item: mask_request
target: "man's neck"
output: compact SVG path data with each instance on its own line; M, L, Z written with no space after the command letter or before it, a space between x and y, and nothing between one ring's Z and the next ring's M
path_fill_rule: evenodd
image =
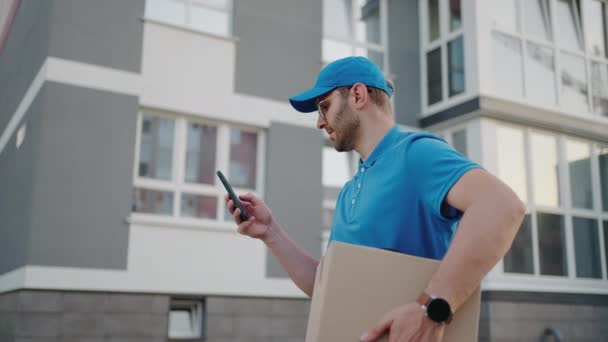
M392 120L381 120L373 124L367 125L367 127L362 126L361 135L359 141L355 146L355 150L359 153L362 161L366 161L369 156L380 142L393 127L396 123Z

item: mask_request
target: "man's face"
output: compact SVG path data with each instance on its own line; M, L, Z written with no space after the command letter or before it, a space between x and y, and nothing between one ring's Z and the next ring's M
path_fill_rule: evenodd
M357 139L360 125L360 121L357 115L350 107L348 103L348 99L351 94L350 89L345 90L335 90L331 92L321 100L319 102L319 118L317 124L318 129L325 129L335 146L335 149L340 152L353 150ZM344 94L336 94L341 91Z

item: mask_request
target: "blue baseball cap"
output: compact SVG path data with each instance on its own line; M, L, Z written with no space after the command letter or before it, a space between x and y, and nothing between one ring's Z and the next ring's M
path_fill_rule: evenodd
M377 88L387 93L389 97L393 95L393 90L385 79L383 74L379 67L366 57L348 57L334 61L323 68L319 73L316 83L313 88L292 97L289 100L291 104L297 111L305 113L313 112L317 110L316 99L321 96L339 87L347 86L351 86L357 83L362 83L368 86Z

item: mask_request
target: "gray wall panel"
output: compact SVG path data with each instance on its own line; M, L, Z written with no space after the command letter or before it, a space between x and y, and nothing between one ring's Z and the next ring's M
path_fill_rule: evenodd
M389 0L389 24L388 35L390 51L389 58L391 65L391 73L395 75L395 95L394 111L396 121L400 124L418 127L418 116L421 110L420 105L421 90L420 85L420 80L419 33L418 0Z
M20 290L0 294L0 342L27 341L31 342L82 341L167 342L176 340L167 338L170 302L176 297L165 294L154 294L34 290ZM205 312L205 338L195 339L189 341L230 342L260 341L267 342L287 342L304 341L307 324L310 302L306 299L292 299L248 297L220 297L208 296L204 298Z
M507 342L522 341L556 341L556 339L542 337L547 328L553 328L561 337L561 341L574 341L578 342L591 341L608 341L608 330L605 325L608 320L608 307L596 304L579 305L551 303L528 303L500 302L490 301L488 305L488 310L491 314L487 330L489 337L486 341L503 341Z
M143 23L141 19L144 13L145 0L54 0L53 7L49 55L72 60L140 73L143 35Z
M25 265L27 260L28 242L30 234L31 214L31 206L34 186L33 175L36 168L41 126L41 120L45 96L45 87L42 87L19 126L26 123L26 133L25 138L21 146L17 149L15 133L0 156L0 219L0 268L0 275Z
M130 212L133 161L138 101L136 97L76 87L49 82L47 86L46 108L41 122L42 128L40 150L36 172L30 244L31 248L27 264L40 265L125 269L127 260L128 236L128 226L125 221Z
M321 248L322 182L322 153L323 139L320 132L313 129L273 123L269 130L266 173L266 182L265 197L276 218L282 225L293 240L312 255L319 257ZM286 273L269 251L266 274L270 277L287 277Z
M301 1L295 0L238 0L235 1L234 32L239 39L237 46L235 81L236 91L248 94L285 101L291 96L312 86L321 67L322 7L322 0Z
M21 1L21 2L4 48L0 53L0 132L3 131L16 109L47 56L48 50L50 13L52 5L52 1Z

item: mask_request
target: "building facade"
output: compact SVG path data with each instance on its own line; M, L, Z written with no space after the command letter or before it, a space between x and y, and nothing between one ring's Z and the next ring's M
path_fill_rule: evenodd
M291 237L313 255L323 255L339 188L353 174L358 158L354 153L336 153L316 126L316 116L295 113L286 98L312 85L320 68L336 58L363 54L378 63L396 86L393 102L396 121L406 129L432 131L509 184L527 205L527 216L509 253L484 280L480 341L608 341L608 3L598 0L257 0L48 0L1 0L0 5L0 291L0 341L160 341L187 339L210 341L304 341L309 299L294 286L262 243L240 236L223 205L224 190L213 173L222 169L238 191L261 194Z

